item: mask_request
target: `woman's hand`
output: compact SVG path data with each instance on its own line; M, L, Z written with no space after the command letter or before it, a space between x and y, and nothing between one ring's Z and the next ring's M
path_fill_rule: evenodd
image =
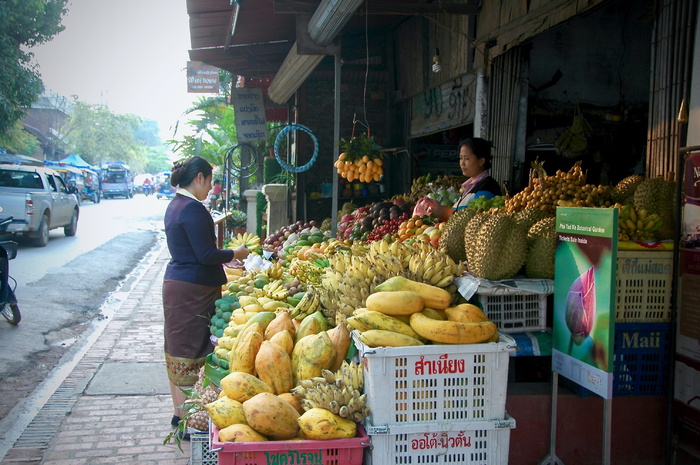
M246 259L250 253L250 252L245 244L242 244L242 245L235 249L234 250L234 259L235 259L242 261Z

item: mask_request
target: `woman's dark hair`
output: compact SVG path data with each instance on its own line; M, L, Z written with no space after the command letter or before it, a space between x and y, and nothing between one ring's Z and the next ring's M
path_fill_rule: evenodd
M460 141L458 147L459 148L465 145L473 152L476 157L481 159L485 159L484 169L491 169L491 163L492 157L491 150L492 146L491 142L481 138L467 138Z
M201 172L206 177L212 176L213 169L211 165L203 158L196 156L187 159L183 162L175 162L171 171L170 183L173 186L187 187Z

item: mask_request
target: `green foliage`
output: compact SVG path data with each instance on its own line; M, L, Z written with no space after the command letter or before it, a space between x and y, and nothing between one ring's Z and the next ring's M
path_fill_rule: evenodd
M259 191L256 195L256 220L257 224L256 229L256 233L259 237L263 237L262 233L263 229L263 214L267 209L267 198L263 193Z
M230 211L231 215L226 219L226 225L229 230L236 228L241 228L246 226L247 222L247 217L246 213L240 210L234 210L236 209Z
M76 102L70 120L64 128L64 140L71 152L78 153L90 164L99 166L102 162L107 161L119 160L124 161L138 172L140 165L144 165L147 158L146 146L136 140L134 134L141 124L141 119L134 115L124 115L112 113L107 107L100 105L91 105L81 102Z
M39 140L33 135L24 130L22 122L18 120L15 122L14 126L3 134L0 134L0 147L11 153L32 156L41 145Z
M65 28L59 23L66 11L67 0L2 0L0 4L0 122L0 134L4 134L12 129L15 123L23 118L27 110L42 92L44 87L35 63L32 62L33 54L22 49L49 41L53 36Z
M267 157L264 161L264 183L267 184L278 182L278 178L283 170L276 158L272 157Z

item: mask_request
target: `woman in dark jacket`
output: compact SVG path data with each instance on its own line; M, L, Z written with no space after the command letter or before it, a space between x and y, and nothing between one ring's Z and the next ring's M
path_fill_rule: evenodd
M483 197L489 199L501 194L501 188L495 179L491 177L488 170L491 166L491 143L481 138L468 138L459 142L460 167L464 176L468 177L467 181L462 184L462 194L452 207L444 206L435 200L426 198L419 201L417 209L421 214L429 214L445 222L457 209L465 208L474 198Z
M174 408L173 425L177 425L183 413L180 407L187 398L181 389L191 388L196 382L199 369L203 366L206 356L214 350L210 340L209 323L215 309L215 301L221 297L222 285L227 282L223 265L235 259L242 260L249 254L244 246L234 250L217 248L214 223L209 212L202 203L211 189L212 166L201 157L191 157L183 163L176 163L172 169L170 182L177 190L166 211L164 221L168 247L171 257L166 269L163 286L163 296L165 340L165 358Z

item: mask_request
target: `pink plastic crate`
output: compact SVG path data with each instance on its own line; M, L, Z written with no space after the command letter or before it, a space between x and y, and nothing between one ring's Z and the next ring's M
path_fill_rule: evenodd
M307 440L273 441L245 443L218 442L218 429L212 425L211 432L211 451L218 451L218 465L247 465L290 464L357 465L362 465L363 460L364 448L370 444L369 437L362 425L358 425L357 437L350 439L342 439L321 441Z

